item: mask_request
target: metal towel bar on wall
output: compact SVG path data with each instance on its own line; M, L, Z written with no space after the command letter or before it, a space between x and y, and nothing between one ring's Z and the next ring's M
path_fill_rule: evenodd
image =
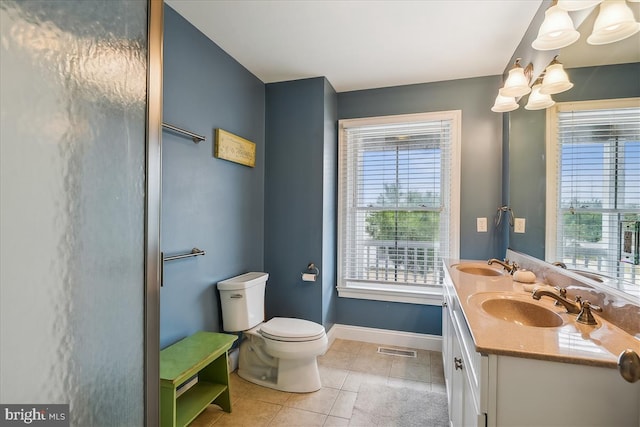
M207 254L205 250L201 250L197 248L193 248L191 252L183 254L176 255L165 257L164 256L163 261L170 261L184 258L198 256Z
M177 127L166 123L162 123L162 127L165 129L184 135L190 137L193 141L193 142L197 144L201 141L205 141L206 137L202 136L186 130Z
M194 247L189 253L181 254L165 257L164 256L164 252L161 252L162 261L164 261L160 263L160 286L164 285L163 280L164 282L164 262L176 260L185 258L198 256L207 254L205 253L207 252Z

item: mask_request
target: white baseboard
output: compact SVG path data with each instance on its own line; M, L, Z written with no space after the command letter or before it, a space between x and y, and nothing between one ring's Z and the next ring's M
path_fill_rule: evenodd
M335 339L340 339L357 341L416 349L435 351L442 351L442 337L440 336L407 332L356 326L338 324L334 324L327 333L330 346Z

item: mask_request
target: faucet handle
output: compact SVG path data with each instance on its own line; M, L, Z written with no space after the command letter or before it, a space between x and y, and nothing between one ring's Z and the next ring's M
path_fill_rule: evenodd
M517 271L519 267L517 263L516 262L512 262L507 258L505 256L504 261L505 265L506 263L505 269L512 275Z
M591 312L591 311L602 312L602 308L596 305L591 304L588 300L583 301L585 302L580 302L581 310L576 319L576 323L577 322L589 325L597 325L597 323Z
M562 298L566 298L567 291L566 288L558 287L554 288L557 290L559 294ZM562 305L557 299L554 304L555 306L559 306Z
M586 307L593 311L599 312L603 312L603 310L601 307L591 303L590 302L589 300L586 300L580 304L584 309L585 305Z

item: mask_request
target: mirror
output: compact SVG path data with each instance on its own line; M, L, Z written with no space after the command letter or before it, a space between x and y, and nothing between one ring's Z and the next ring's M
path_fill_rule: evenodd
M515 233L512 226L509 232L509 248L545 260L546 158L545 148L546 132L546 110L529 111L523 108L527 98L519 101L520 109L509 113L509 126L508 141L509 159L507 168L509 203L515 218L525 218L525 233ZM585 40L591 33L599 8L595 7L578 27L581 37L576 43L560 50L558 59L564 66L574 87L568 91L551 96L558 102L640 97L640 33L619 42L598 46L588 45ZM633 266L637 276L629 284L609 280L605 282L634 295L640 295L640 266ZM627 2L634 12L637 21L640 16L640 2ZM534 19L528 35L533 31L535 37L541 21ZM531 42L524 39L518 50L524 50ZM517 51L516 56L534 56L538 54L529 52L522 53ZM542 11L549 7L543 4Z

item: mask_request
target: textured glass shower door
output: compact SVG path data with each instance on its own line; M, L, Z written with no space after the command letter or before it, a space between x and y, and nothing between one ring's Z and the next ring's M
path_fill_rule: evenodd
M145 156L147 108L147 2L138 0L34 1L0 0L0 191L0 211L0 404L69 404L71 426L142 426L145 421Z

